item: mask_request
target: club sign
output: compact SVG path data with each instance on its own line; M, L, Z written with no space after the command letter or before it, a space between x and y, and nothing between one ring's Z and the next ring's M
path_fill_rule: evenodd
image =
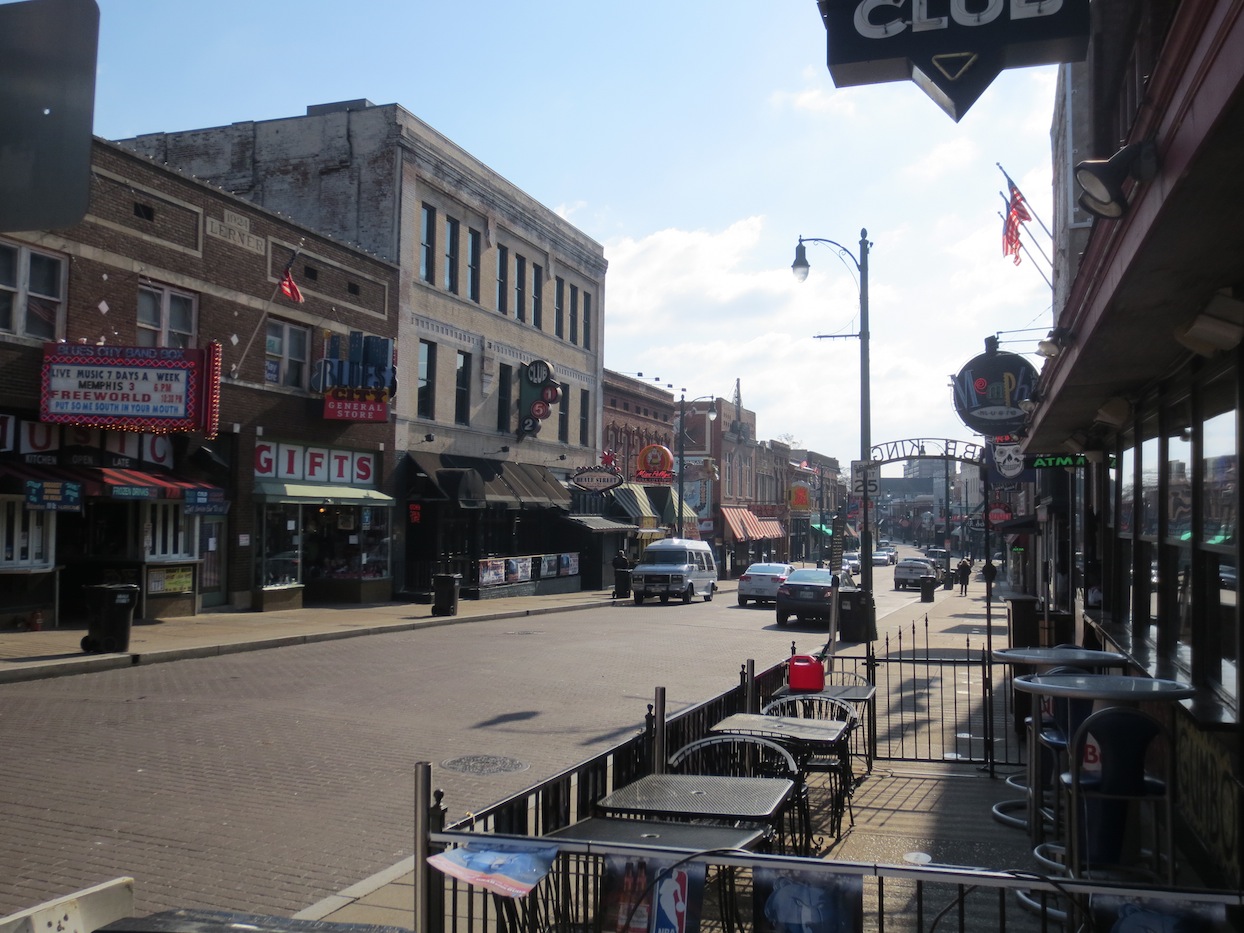
M543 420L547 419L551 413L552 406L561 400L561 389L555 378L552 364L544 360L538 359L523 365L520 383L519 414L520 422L516 437L519 441L525 436L538 434Z
M1089 0L817 0L828 36L828 68L838 88L911 79L957 122L1003 69L1085 59L1089 34Z

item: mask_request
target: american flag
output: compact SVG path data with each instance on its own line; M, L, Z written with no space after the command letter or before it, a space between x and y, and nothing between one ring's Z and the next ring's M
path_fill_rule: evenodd
M297 303L303 303L304 299L298 287L294 281L289 266L287 266L280 282L280 290L285 297Z
M1015 184L1010 182L1009 187L1010 194L1009 209L1004 223L1003 242L1003 254L1013 256L1014 264L1018 265L1021 261L1020 250L1020 223L1031 221L1032 217L1025 205L1023 196Z

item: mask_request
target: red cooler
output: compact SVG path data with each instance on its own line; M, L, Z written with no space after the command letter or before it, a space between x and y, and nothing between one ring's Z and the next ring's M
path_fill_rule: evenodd
M825 678L824 669L820 660L813 656L801 655L795 655L790 658L788 665L788 686L791 691L814 692L823 690L825 685Z

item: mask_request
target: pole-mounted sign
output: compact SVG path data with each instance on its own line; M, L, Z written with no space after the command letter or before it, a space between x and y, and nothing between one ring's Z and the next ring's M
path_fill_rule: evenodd
M1085 60L1090 29L1089 0L817 0L828 37L828 69L837 87L912 80L957 122L1002 70L1043 64Z
M549 417L552 405L557 404L561 398L561 390L559 384L555 381L552 363L538 359L523 365L520 383L519 414L519 427L516 433L517 439L521 441L525 436L538 434L543 420Z

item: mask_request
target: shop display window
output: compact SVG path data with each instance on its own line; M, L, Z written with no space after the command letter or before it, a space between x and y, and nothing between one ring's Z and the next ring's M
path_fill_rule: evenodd
M304 579L373 579L390 576L390 510L381 506L327 505L304 507Z
M300 506L293 504L270 504L263 507L261 524L263 539L258 552L261 556L257 566L258 583L261 587L294 585L302 582L302 536Z
M22 499L18 497L0 497L0 569L15 569L32 570L49 568L53 565L55 552L54 544L55 530L54 512L27 510Z

